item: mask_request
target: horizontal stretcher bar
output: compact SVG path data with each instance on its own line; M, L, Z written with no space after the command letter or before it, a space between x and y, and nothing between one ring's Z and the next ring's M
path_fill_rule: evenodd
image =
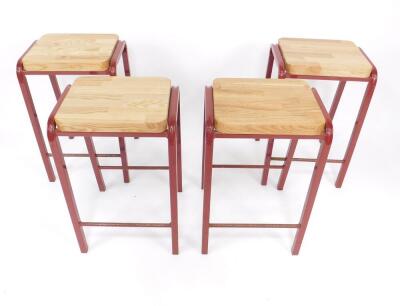
M150 133L128 132L64 132L57 130L56 131L55 135L59 136L78 137L80 136L85 137L134 137L147 138L145 137L152 138L161 138L168 137L168 131L156 133Z
M210 222L209 227L228 228L299 228L301 224L264 224L260 223L256 224L246 223L211 223Z
M107 170L125 169L136 170L167 170L170 168L167 166L129 166L125 167L121 166L99 166L100 169Z
M262 169L266 167L263 165L248 165L230 164L213 164L212 167L215 168L243 168L258 169ZM283 167L283 165L271 165L267 167L271 169L282 169Z
M64 153L63 156L66 157L89 157L89 154L85 153ZM121 155L119 154L115 154L112 153L108 154L95 154L97 158L98 157L121 157ZM47 156L51 157L53 156L52 153L47 153Z
M299 162L315 162L318 160L314 158L292 158L292 161ZM329 159L328 158L327 163L343 163L344 161L345 160L335 159ZM278 161L284 161L287 159L284 157L271 157L271 160Z
M129 223L109 222L80 222L79 224L82 226L106 227L171 227L171 223Z

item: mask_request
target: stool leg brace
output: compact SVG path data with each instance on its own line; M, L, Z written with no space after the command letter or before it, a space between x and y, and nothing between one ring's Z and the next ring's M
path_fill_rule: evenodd
M210 227L229 228L296 228L297 230L291 253L296 256L299 252L317 194L318 189L329 152L333 135L332 123L328 114L316 90L313 88L314 95L324 115L326 121L325 128L325 134L320 136L295 135L297 136L278 135L246 134L232 134L218 133L214 128L214 114L213 91L212 87L206 87L205 92L204 138L203 147L203 172L202 185L204 188L202 243L202 253L207 255L208 249L209 231ZM269 169L282 169L281 176L278 187L282 188L289 168L291 158L281 166L273 166L269 165L271 159L273 142L274 139L292 139L288 154L289 157L293 155L298 139L318 139L321 143L304 206L300 220L298 224L269 224L229 223L210 223L210 206L211 194L212 168L262 168L268 174ZM264 165L217 165L213 164L213 146L215 138L244 138L269 139L266 157L266 161Z
M48 75L57 101L61 95L60 87L57 81L57 75L116 75L117 65L121 56L123 57L124 71L126 76L130 76L130 72L127 48L125 41L118 41L111 57L109 68L104 71L24 71L22 59L28 51L32 48L36 41L25 51L25 52L20 58L17 63L16 71L21 90L28 113L34 133L39 149L45 168L49 181L53 182L56 180L50 159L52 155L48 153L40 125L38 117L27 80L27 75ZM112 154L112 157L120 156L124 167L122 169L125 182L129 182L129 175L128 173L125 148L124 139L120 137L119 141L120 145L120 155ZM90 157L92 162L96 156L92 156L92 150L87 147L88 151L88 154L66 154L63 156L72 157L80 157L85 156ZM104 153L102 157L111 157L111 155ZM92 168L96 168L94 164Z
M180 108L179 87L172 87L171 90L167 131L159 133L108 132L64 132L57 130L54 117L57 112L70 88L69 84L59 99L49 118L47 132L51 150L53 154L55 164L76 236L82 253L88 252L88 247L83 229L84 226L136 227L170 227L172 236L172 254L178 254L178 223L177 192L182 190L182 175L180 127ZM117 169L138 170L169 170L170 198L171 222L167 223L128 223L106 222L91 222L81 221L76 204L64 157L59 140L61 136L75 137L79 136L84 137L89 150L91 153L92 163L100 190L105 188L104 182L100 171L95 170L104 169L113 170ZM124 137L163 137L168 139L168 146L169 166L131 166L127 165L117 166L99 166L92 142L92 137L98 137L119 137L120 139Z
M327 77L320 76L300 75L291 74L286 70L282 53L278 45L272 44L270 50L266 74L266 78L271 78L274 62L276 62L278 67L278 78L312 79L317 80L335 80L339 82L329 113L332 121L336 111L347 81L363 82L367 82L367 85L353 129L345 154L343 159L328 159L327 163L340 163L341 165L335 184L337 188L341 187L345 177L359 136L374 92L377 80L377 69L361 48L360 50L372 66L372 70L370 76L366 78ZM288 164L287 168L289 168L292 161L312 162L316 159L308 158L293 158L296 143L291 142L286 158L278 157L272 157L271 160L283 160ZM283 177L281 176L283 183L278 185L282 190L284 181L287 175L287 171Z

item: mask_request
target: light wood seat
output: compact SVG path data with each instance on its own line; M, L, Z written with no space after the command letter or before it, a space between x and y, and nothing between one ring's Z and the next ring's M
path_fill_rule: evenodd
M59 130L69 132L143 132L154 133L166 131L167 126L167 122L171 84L170 80L166 78L148 77L139 78L133 77L89 76L76 79L65 98L55 116L55 121Z
M311 89L304 80L280 79L223 78L214 79L213 86L214 110L214 124L217 131L222 133L245 134L303 135L320 135L324 133L325 127L325 119Z
M118 41L118 36L113 34L46 34L37 41L22 59L23 66L26 71L104 71L108 69L111 56Z
M336 40L308 39L294 38L281 38L279 41L279 46L282 52L286 68L289 73L299 75L325 76L362 78L369 77L373 67L357 46L352 41Z

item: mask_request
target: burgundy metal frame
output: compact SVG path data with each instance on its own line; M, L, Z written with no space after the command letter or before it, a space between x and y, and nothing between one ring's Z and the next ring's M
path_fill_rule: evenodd
M297 228L296 234L292 249L292 255L298 255L315 200L321 178L328 156L332 140L333 133L332 122L316 90L312 89L315 97L322 111L326 121L324 134L319 136L299 135L281 135L259 134L235 134L221 133L215 130L214 123L214 112L213 91L212 87L206 87L205 91L203 143L202 182L202 188L204 187L203 217L202 240L202 254L208 254L209 229L214 227L225 228ZM278 190L283 187L294 151L294 149L299 139L317 139L321 142L319 153L317 158L303 210L299 223L295 224L282 224L260 223L256 224L242 223L210 223L210 206L211 194L212 172L212 168L259 168L263 170L262 184L266 184L269 169L282 169L281 175L278 186ZM268 144L265 162L263 165L247 165L213 164L213 152L214 140L220 138L236 138L241 139L245 138L264 139L268 139ZM283 158L285 164L279 165L270 165L272 153L273 143L275 139L291 139L291 144L286 158Z
M47 133L52 153L72 222L81 252L85 253L89 250L84 233L83 227L88 226L117 227L170 227L172 236L172 254L178 254L178 213L177 192L182 192L182 174L181 149L180 116L180 96L178 87L172 87L171 89L167 128L165 132L157 133L115 132L67 132L58 130L54 118L56 114L71 86L69 84L59 99L48 120ZM104 191L105 187L103 178L99 169L150 170L169 170L170 197L171 223L130 223L108 222L81 221L76 204L64 157L59 140L63 136L74 137L79 136L83 137L88 144L89 152L96 175L97 182L100 190ZM164 137L168 139L168 152L169 166L131 166L122 158L122 166L102 166L98 164L95 152L91 141L92 137L119 137L120 139L124 137Z
M358 82L367 82L367 84L363 99L357 116L349 142L343 159L328 159L327 163L340 163L341 165L335 184L337 188L341 188L345 177L363 124L376 86L377 78L377 70L375 66L361 48L359 49L372 66L371 76L364 78L330 76L298 75L289 73L286 69L283 55L278 44L272 44L270 50L266 74L266 78L271 78L272 71L274 62L276 62L278 67L278 78L310 79L313 80L335 80L339 82L329 113L332 120L333 120L335 114L344 89L347 82L351 81ZM293 152L287 152L291 154L291 161L314 162L316 159L306 158L293 158L295 144L292 143L290 146ZM271 157L271 160L281 160L286 158L278 157Z
M57 81L57 75L106 75L115 76L117 72L117 65L121 57L123 58L124 70L126 77L131 75L129 63L127 47L125 41L118 41L113 51L108 69L104 71L25 71L23 65L23 58L36 42L35 40L28 49L23 54L19 59L17 63L16 70L17 76L24 100L32 126L48 178L50 182L54 182L56 180L50 159L53 155L48 152L40 125L35 107L30 90L27 78L28 75L48 75L57 101L61 95L60 87ZM120 150L120 154L107 154L95 155L98 157L120 157L123 161L123 167L122 169L125 182L129 182L129 174L124 161L126 155L124 138L119 138ZM71 153L63 155L66 157L80 157L85 156L90 157L92 163L95 161L91 153L91 149L87 146L88 154L75 154ZM92 144L94 152L93 142L89 139L89 145ZM97 180L98 179L98 175L95 170ZM93 164L93 168L95 169L95 164Z

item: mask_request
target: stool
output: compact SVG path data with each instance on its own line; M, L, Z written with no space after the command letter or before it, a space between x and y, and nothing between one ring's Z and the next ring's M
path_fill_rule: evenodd
M87 252L88 248L83 229L86 226L148 227L170 227L172 231L172 254L178 254L178 233L177 192L182 190L181 142L180 123L179 89L171 86L170 80L163 78L140 78L101 76L95 77L90 76L77 78L72 86L68 86L60 97L48 120L48 137L55 164L81 252ZM84 137L96 176L98 186L100 190L105 190L101 169L169 170L171 218L171 223L127 223L105 222L87 222L80 219L59 139L63 136ZM167 137L168 143L169 166L164 166L100 166L91 139L93 137Z
M54 172L50 160L51 154L48 153L35 107L27 80L27 75L48 75L57 101L60 97L61 93L57 80L57 75L116 75L118 62L122 55L123 60L125 75L129 76L130 72L126 42L120 41L117 35L109 34L46 34L32 44L17 62L17 76L42 159L46 170L49 181L54 182L55 178ZM125 166L126 154L124 150L125 146L123 138L119 138L120 148L120 154L99 154L96 156L107 157L113 157L120 156ZM124 181L129 183L128 168L123 168ZM89 154L64 154L68 157L74 157L89 156Z
M223 78L214 80L213 87L205 87L205 107L203 157L203 176L202 180L204 189L202 246L202 254L208 254L209 229L214 227L225 228L293 228L297 229L296 235L292 249L292 255L298 255L310 216L330 148L333 132L331 120L316 90L309 87L305 81L299 80L236 79L232 78ZM282 169L277 189L282 189L288 172L293 153L289 151L282 166L270 165L272 149L274 139L291 139L292 143L296 143L300 139L315 139L320 140L321 144L299 224L260 224L238 223L210 223L210 209L212 168L258 168L263 169L262 183L266 184L269 169ZM245 138L268 139L268 148L264 165L222 165L213 164L213 150L214 140L220 138Z
M339 163L341 166L335 184L337 188L341 187L347 171L370 103L373 95L377 80L377 69L361 48L358 48L352 41L309 39L285 38L280 38L278 44L273 44L270 49L267 69L266 78L271 78L274 61L276 61L278 68L278 78L287 78L321 80L334 80L338 81L338 86L329 113L330 117L333 119L346 83L350 81L367 83L365 92L353 129L345 154L343 159L328 159L328 163ZM306 158L293 158L293 161L315 162L314 159ZM295 150L295 144L291 142L289 150ZM272 157L272 160L282 160L282 157Z

